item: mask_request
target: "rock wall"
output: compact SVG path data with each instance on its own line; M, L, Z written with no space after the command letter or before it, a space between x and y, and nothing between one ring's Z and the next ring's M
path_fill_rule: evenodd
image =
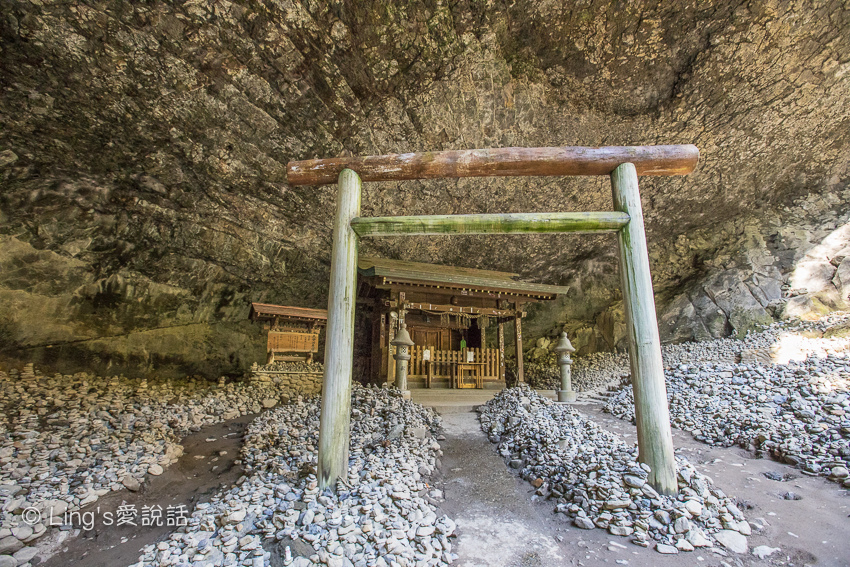
M774 210L760 218L734 219L715 228L699 230L678 238L672 247L666 249L650 242L650 252L661 338L666 343L706 340L731 336L742 338L749 332L779 319L792 318L811 320L833 311L850 309L850 213L846 207L850 191L844 190L836 194L810 195L788 207ZM525 358L530 362L544 362L555 357L550 351L560 327L566 328L579 355L608 350L626 350L627 339L621 298L612 292L609 296L584 297L585 308L592 316L572 318L573 301L570 297L558 302L558 309L537 307L533 324L534 336L543 335L543 339L526 351ZM619 285L615 264L600 270L586 269L572 285L572 289L613 290ZM693 266L693 274L687 279L681 279L681 266ZM582 281L586 276L592 283Z
M843 219L850 168L850 44L850 9L842 1L720 3L600 2L333 2L252 0L170 3L86 2L40 3L10 0L0 5L0 297L0 358L151 373L241 374L262 357L262 332L245 324L250 300L321 307L326 301L334 188L289 187L284 168L289 159L476 147L696 143L703 154L696 173L684 178L643 178L641 187L664 337L671 341L735 333L777 314L783 285L810 290L782 307L790 314L840 306L847 273L838 251L805 259ZM557 309L532 311L528 337L548 335L565 322L585 351L616 348L623 341L612 236L469 237L376 239L362 243L365 254L518 272L531 279L572 287ZM607 210L612 206L607 179L518 178L369 184L364 191L363 214ZM838 273L820 290L797 280L829 277L827 262ZM816 209L797 222L794 203Z

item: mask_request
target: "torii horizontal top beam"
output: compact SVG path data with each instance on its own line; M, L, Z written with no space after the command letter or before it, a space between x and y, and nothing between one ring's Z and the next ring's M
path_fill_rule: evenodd
M397 154L378 156L319 159L289 162L287 166L287 180L290 185L318 185L336 183L342 169L354 170L363 181L387 181L442 178L511 176L554 176L609 175L618 166L624 163L634 163L638 175L668 176L689 174L693 171L699 158L699 149L693 145L660 145L650 146L566 147L523 148L518 147Z

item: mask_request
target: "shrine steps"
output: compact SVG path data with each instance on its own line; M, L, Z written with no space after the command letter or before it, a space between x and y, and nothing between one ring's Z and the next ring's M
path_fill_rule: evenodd
M433 408L440 414L472 412L478 406L484 404L498 394L499 390L491 389L476 389L418 388L410 387L411 401ZM554 390L538 390L539 394L555 399Z

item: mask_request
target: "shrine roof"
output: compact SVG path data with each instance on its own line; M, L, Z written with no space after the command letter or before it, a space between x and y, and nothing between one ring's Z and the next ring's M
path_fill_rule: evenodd
M358 261L358 272L365 277L380 277L384 284L393 284L503 293L507 295L518 295L532 297L538 299L554 299L556 296L566 294L569 288L544 284L518 281L519 274L513 273L395 260L361 256Z
M325 324L327 320L327 310L323 309L315 309L259 303L252 303L249 318L252 320L259 320L279 318L315 322L319 324Z

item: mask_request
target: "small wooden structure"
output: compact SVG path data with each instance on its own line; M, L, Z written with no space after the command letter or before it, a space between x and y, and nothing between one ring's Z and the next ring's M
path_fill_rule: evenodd
M368 349L369 359L357 361L370 367L366 373L378 382L395 383L395 369L391 344L401 324L405 322L412 341L408 366L408 387L501 388L505 385L505 348L504 323L515 324L519 382L523 382L521 322L524 304L542 301L552 301L569 288L517 281L518 274L366 257L359 257L358 305L372 310L364 310L372 331Z
M620 271L628 335L640 462L649 465L648 483L663 494L674 495L678 490L671 430L643 217L637 175L687 175L695 169L700 151L693 145L663 146L639 146L482 149L307 160L287 164L288 183L295 185L317 185L338 182L338 198L334 224L325 373L323 387L318 456L319 486L331 487L348 473L351 391L358 238L371 236L569 232L616 232L619 251ZM362 181L395 181L407 179L547 175L610 175L614 212L506 214L360 218Z
M318 352L320 331L327 323L327 310L306 308L258 303L252 303L249 318L253 321L263 321L265 329L269 329L267 347L267 363L278 361L300 361L311 362L314 353Z

